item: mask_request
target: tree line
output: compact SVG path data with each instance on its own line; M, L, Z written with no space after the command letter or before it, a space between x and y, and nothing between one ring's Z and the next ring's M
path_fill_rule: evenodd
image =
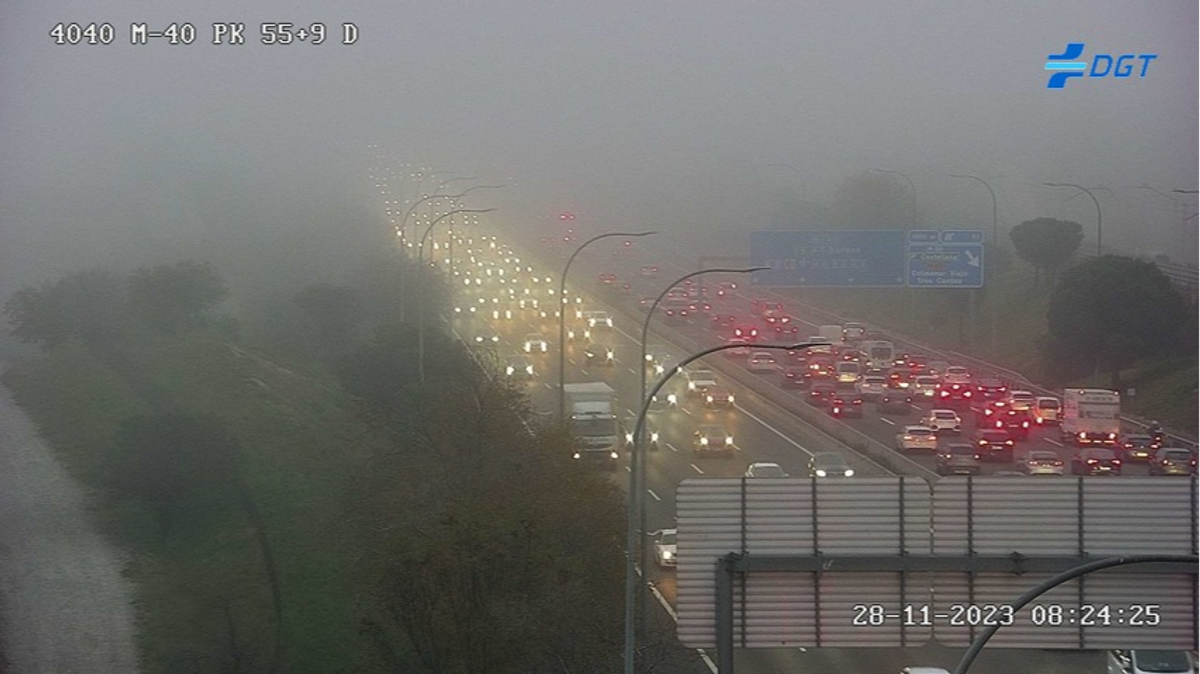
M289 561L271 546L281 529L297 524L272 518L272 496L257 495L243 459L257 441L239 435L230 419L176 401L145 360L145 351L171 354L171 345L189 339L210 340L270 360L277 345L245 336L301 333L286 349L288 364L307 363L307 377L326 377L354 400L351 410L370 449L364 459L345 462L346 525L361 546L360 565L342 571L354 575L358 663L369 672L613 672L620 664L624 522L622 494L602 475L581 469L570 458L570 441L562 428L538 423L526 396L502 375L498 365L444 334L436 320L426 321L426 384L417 381L413 295L400 296L396 275L422 273L394 258L382 258L346 282L322 281L296 290L276 315L236 318L219 310L231 293L213 265L190 260L140 269L127 275L104 271L79 272L17 291L4 306L13 337L41 348L46 358L77 344L113 368L146 404L147 411L121 419L103 445L107 453L97 483L112 499L137 504L154 531L150 554L204 525L218 538L247 529L258 544L264 603L273 606L263 624L248 625L228 600L210 640L211 653L190 656L182 672L304 672L292 656L298 645L289 642ZM431 278L424 308L434 315L443 308L448 290ZM408 322L397 321L396 305L408 302Z

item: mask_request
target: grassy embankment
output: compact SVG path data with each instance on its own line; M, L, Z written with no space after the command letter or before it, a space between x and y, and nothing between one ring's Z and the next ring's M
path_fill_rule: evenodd
M257 671L268 657L274 615L260 552L250 526L232 507L206 507L203 495L191 499L164 536L145 504L119 496L103 487L114 435L122 419L161 407L138 382L148 382L180 412L216 415L236 433L243 447L238 466L258 505L272 547L283 590L283 662L288 672L362 671L356 597L361 590L363 543L352 522L350 497L371 440L351 413L349 399L334 387L237 350L215 338L195 335L177 341L147 344L123 361L137 372L125 372L78 346L66 346L13 368L4 379L73 475L93 490L95 518L104 532L131 554L127 573L135 583L139 623L139 646L145 672L218 671L239 659L244 671Z

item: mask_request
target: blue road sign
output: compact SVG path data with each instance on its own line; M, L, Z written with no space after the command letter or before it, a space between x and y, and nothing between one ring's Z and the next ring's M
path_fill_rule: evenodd
M944 230L940 232L940 238L936 241L943 244L976 244L983 243L984 239L984 232L981 230Z
M851 231L752 231L750 238L750 263L755 266L769 266L771 270L753 273L752 285L772 287L904 287L906 279L905 258L906 232L902 230L855 230Z
M942 233L938 230L908 230L908 243L913 244L935 244L941 241L940 234Z
M983 287L983 244L978 243L941 245L909 244L907 251L907 284L911 287L976 288Z

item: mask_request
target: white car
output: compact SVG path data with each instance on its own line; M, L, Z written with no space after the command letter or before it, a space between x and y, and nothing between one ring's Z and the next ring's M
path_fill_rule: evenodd
M972 380L972 375L966 367L962 366L948 366L942 374L942 383L947 384L970 384Z
M743 477L752 478L779 478L788 477L788 475L778 463L762 462L757 462L749 465Z
M656 532L653 545L655 558L656 563L661 567L676 567L677 542L677 529L665 529Z
M1196 668L1191 655L1188 651L1150 650L1137 649L1133 650L1114 650L1108 652L1107 663L1107 674L1193 674Z
M774 372L778 369L778 365L775 356L768 351L756 351L751 354L748 361L748 369L752 372L760 373L769 372Z
M886 388L887 382L885 377L874 375L869 375L861 378L855 385L856 393L865 399L873 399L883 394Z
M896 435L896 447L903 451L910 451L923 450L936 451L938 443L937 433L932 427L917 425L904 426L904 430Z
M544 353L548 352L548 341L539 334L530 334L525 337L523 345L523 350L527 353Z
M1031 392L1024 390L1012 390L1009 395L1009 405L1011 409L1022 411L1031 410L1035 405L1037 401L1037 397Z
M962 426L962 421L960 416L954 410L944 409L933 409L928 417L921 420L921 424L929 427L933 429L939 434L961 434Z
M915 399L918 401L927 400L932 400L936 394L936 390L940 382L937 377L928 375L919 375L914 378L911 388Z

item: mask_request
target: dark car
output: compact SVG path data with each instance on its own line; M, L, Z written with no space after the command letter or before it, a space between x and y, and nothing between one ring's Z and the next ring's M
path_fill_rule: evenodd
M970 474L977 475L981 472L980 456L975 447L969 444L961 443L950 443L938 448L935 461L936 472L940 475L961 474Z
M996 429L982 429L975 432L973 436L973 443L980 456L980 460L989 461L1012 462L1014 458L1014 449L1015 441L1007 431Z
M808 400L809 404L816 406L828 404L837 393L835 385L829 381L820 381L812 384L809 391Z
M1078 451L1072 462L1072 473L1076 475L1121 475L1121 461L1111 448L1083 448Z
M1150 461L1160 449L1160 444L1150 435L1132 434L1124 437L1121 441L1120 445L1123 459L1127 462L1132 461Z
M850 466L845 457L840 452L818 452L811 457L808 464L809 477L821 478L832 477L853 477L855 472Z
M877 398L877 411L882 414L908 414L912 408L913 398L911 394L906 391L887 390Z
M1011 408L992 416L990 426L995 429L1006 431L1015 440L1023 440L1029 437L1031 427L1033 423L1028 411L1011 409Z
M790 365L784 367L781 371L781 385L785 388L803 388L807 386L809 380L806 376L809 371L807 366L799 365Z
M829 411L832 416L837 417L847 417L862 418L863 414L863 398L852 395L836 394L830 400L830 406Z
M1157 451L1149 463L1149 475L1192 475L1197 473L1197 458L1190 450L1181 448L1164 448Z
M1009 388L1006 383L996 378L986 377L978 379L975 383L976 397L987 400L1003 400L1007 398Z
M936 390L934 395L935 405L942 407L959 406L957 407L967 406L971 403L974 391L970 384L957 382L949 383L943 382Z

